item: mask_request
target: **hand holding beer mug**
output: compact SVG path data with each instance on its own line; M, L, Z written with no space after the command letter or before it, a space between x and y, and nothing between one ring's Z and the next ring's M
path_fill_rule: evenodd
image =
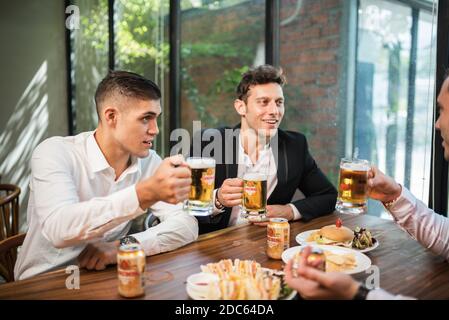
M226 207L230 207L239 206L242 204L243 184L243 180L239 178L229 178L225 179L222 185L218 190L216 196L219 202Z
M368 173L370 169L370 165L367 160L355 159L341 159L340 165L338 195L336 210L342 213L356 215L367 212L368 178Z
M215 160L212 158L207 158L191 157L186 160L191 170L191 177L192 181L190 189L189 199L184 202L184 209L194 216L207 216L211 214L213 209L213 195L215 179Z
M267 175L258 173L252 173L251 172L243 174L243 196L242 211L241 216L247 219L252 222L257 222L266 221L267 189Z

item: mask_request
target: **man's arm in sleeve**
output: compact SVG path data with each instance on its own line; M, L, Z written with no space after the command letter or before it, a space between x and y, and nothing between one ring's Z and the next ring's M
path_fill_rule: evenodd
M388 208L388 209L397 223L408 233L425 247L435 253L449 260L449 219L436 213L430 209L422 202L414 197L408 189L402 186L402 193L396 202Z
M315 161L309 153L306 138L301 135L304 145L304 172L299 184L298 187L304 194L306 198L293 202L293 204L297 209L303 220L308 221L314 218L328 214L334 211L337 197L337 190L318 167Z
M88 201L80 202L73 175L74 170L82 168L73 168L73 161L70 154L61 143L60 149L53 143L44 142L37 148L33 154L31 162L32 173L31 178L31 186L33 190L37 216L42 226L43 235L57 248L72 246L88 240L101 237L105 232L145 212L139 206L135 184L108 196L92 198Z
M198 236L198 224L196 218L183 211L181 204L173 205L163 202L159 202L151 207L151 212L161 220L159 224L144 231L133 235L142 245L147 256L148 255L152 255L176 249L196 240Z
M415 298L401 295L394 295L380 288L372 290L368 293L366 300L416 300Z

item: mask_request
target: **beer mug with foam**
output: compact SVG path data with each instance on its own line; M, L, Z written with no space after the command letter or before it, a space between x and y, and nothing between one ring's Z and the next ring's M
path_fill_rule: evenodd
M193 157L185 159L191 170L191 177L192 181L190 190L189 199L184 202L184 210L188 211L191 215L198 216L207 216L212 214L213 206L213 197L215 177L215 160L212 158Z
M241 216L251 221L266 221L267 190L267 174L250 172L243 175L243 190L242 207Z
M370 169L370 164L367 160L357 159L344 159L341 159L339 175L338 196L336 207L336 210L342 213L357 215L362 213L366 213L367 209L368 187L367 183L368 179L368 173Z

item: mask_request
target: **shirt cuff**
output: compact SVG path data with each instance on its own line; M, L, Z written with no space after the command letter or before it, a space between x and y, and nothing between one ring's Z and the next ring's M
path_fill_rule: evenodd
M380 288L378 288L370 291L367 296L366 300L416 300L415 298L407 296L399 295L394 295Z
M133 234L131 236L135 237L140 243L144 251L146 256L154 255L160 253L160 250L159 241L156 234L149 229L139 233Z
M395 296L386 291L382 289L378 288L378 289L371 290L368 294L366 298L366 300L391 300L395 299Z
M416 198L412 195L408 189L403 186L402 185L402 190L400 195L397 199L392 205L387 208L388 207L385 207L391 214L395 219L396 220L403 218L411 213L416 206Z
M224 212L224 208L222 209L218 209L216 206L216 194L218 190L219 189L215 189L213 193L213 210L212 215L220 214L220 213Z
M302 218L302 216L294 204L290 203L289 204L291 207L293 211L294 217L293 216L293 221L298 220Z

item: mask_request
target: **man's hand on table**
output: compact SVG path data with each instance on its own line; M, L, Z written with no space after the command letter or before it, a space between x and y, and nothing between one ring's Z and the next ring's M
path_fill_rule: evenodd
M291 206L288 204L286 205L267 205L266 210L267 208L267 213L266 215L268 219L271 218L284 218L288 220L289 221L293 220L294 216L293 210ZM269 222L254 222L253 224L256 225L265 227L268 223Z
M106 267L108 265L117 263L117 249L119 244L118 240L113 242L104 242L92 243L88 244L78 257L79 264L80 268L85 268L89 270L104 270Z

